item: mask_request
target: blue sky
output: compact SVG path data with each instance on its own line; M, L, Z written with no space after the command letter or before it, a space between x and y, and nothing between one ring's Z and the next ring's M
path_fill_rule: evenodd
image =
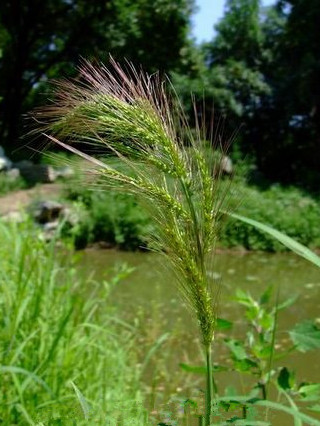
M198 10L193 19L193 34L198 42L207 41L211 39L214 33L213 27L219 20L223 16L224 6L225 0L196 0L196 3ZM262 5L269 5L275 3L275 0L262 0Z

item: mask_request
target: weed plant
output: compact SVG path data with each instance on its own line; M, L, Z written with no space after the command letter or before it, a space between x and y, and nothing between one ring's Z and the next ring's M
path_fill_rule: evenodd
M215 390L213 378L212 347L217 323L216 306L218 293L213 278L209 273L208 265L214 261L213 248L217 241L222 218L226 212L226 200L228 185L222 185L219 176L221 169L215 159L213 138L221 145L221 135L212 133L210 149L204 139L206 132L196 121L196 133L190 130L178 103L166 97L164 85L156 76L150 77L137 71L128 64L129 72L125 72L119 65L113 62L113 67L110 71L102 65L99 69L85 62L81 68L79 83L67 82L59 83L56 103L37 114L37 120L44 122L43 130L50 140L89 161L93 164L100 185L137 196L149 211L156 228L153 244L166 258L176 275L181 293L198 323L206 365L206 399L201 424L208 426L212 423ZM118 157L124 167L119 168L80 151L74 145L76 141L104 148ZM245 424L253 424L245 420Z
M115 313L108 303L108 295L112 287L127 272L123 270L111 280L98 284L94 282L82 282L76 278L71 259L63 253L57 254L54 241L48 245L42 239L38 231L29 224L10 225L0 223L1 342L0 420L4 426L18 425L97 424L119 424L125 416L134 426L147 424L139 387L140 370L133 368L136 362L132 348L135 344L134 327L117 328L113 319Z
M152 79L130 67L130 73L126 74L115 62L111 71L102 66L99 70L88 63L84 63L80 70L82 83L76 84L69 82L61 83L56 104L38 113L37 120L49 120L44 127L52 140L93 163L101 184L138 196L149 210L157 231L154 237L153 246L162 252L176 274L181 292L198 322L207 366L207 380L205 424L210 425L213 392L211 350L215 326L217 293L213 291L213 282L206 270L211 259L222 214L221 210L226 194L221 192L219 176L219 165L214 160L214 145L209 151L199 124L196 136L188 127L179 105L167 98L163 84L155 75ZM79 151L71 143L75 141L103 147L118 156L126 170L121 170L93 157ZM60 140L66 140L68 145Z

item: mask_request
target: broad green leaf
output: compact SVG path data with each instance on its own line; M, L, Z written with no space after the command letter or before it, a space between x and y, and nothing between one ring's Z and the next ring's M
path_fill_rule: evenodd
M243 360L247 358L247 355L243 345L240 341L233 339L225 339L225 343L226 345L232 353L237 360Z
M319 401L320 399L320 384L306 384L308 385L304 385L299 388L299 393L305 402L306 401Z
M246 372L254 368L258 368L258 364L254 361L248 358L240 360L234 360L235 369L242 372Z
M236 291L236 295L235 299L241 304L245 306L250 307L254 305L254 301L250 295L250 294L240 289L237 289Z
M232 328L233 324L232 322L221 318L217 318L216 323L217 329L220 330L228 330Z
M226 211L225 213L232 217L256 228L263 232L267 233L277 240L289 249L319 267L320 267L320 257L313 252L305 246L299 243L290 237L283 233L267 225L253 219L248 218L244 216L229 212Z
M291 389L294 382L294 375L285 367L283 368L282 368L278 376L277 381L279 386L284 390L286 390Z
M308 320L301 323L296 324L296 325L289 333L292 340L299 350L303 352L314 349L320 349L320 330L312 321Z

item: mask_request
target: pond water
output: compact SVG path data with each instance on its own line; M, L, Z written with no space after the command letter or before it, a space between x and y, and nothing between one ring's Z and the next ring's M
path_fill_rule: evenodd
M166 367L174 380L174 372L178 371L178 377L190 374L179 370L179 362L187 362L193 365L201 363L199 345L196 338L197 330L192 318L179 296L172 273L161 266L162 256L153 253L129 252L122 252L114 250L87 250L81 253L77 268L83 276L90 276L99 281L110 277L110 270L123 262L134 269L130 275L114 287L111 294L111 301L125 321L134 321L143 312L146 327L150 330L149 342L167 332L171 333L173 344L166 349L171 353L166 358ZM296 323L306 319L316 319L320 322L320 270L306 261L292 254L270 254L227 252L217 254L215 266L212 272L216 278L220 288L219 305L219 317L234 321L236 330L227 336L239 338L244 331L243 326L245 321L242 307L232 300L237 288L247 291L257 298L271 284L276 290L280 285L280 302L297 295L297 302L279 314L278 337L280 342L288 340L287 330L291 329ZM320 362L319 351L315 350L302 354L294 351L279 363L295 371L299 381L320 382ZM238 377L230 379L229 374L219 373L218 384L222 389L232 380L244 390L245 386ZM271 424L280 425L291 425L293 420L280 417ZM216 360L224 359L226 354L218 350L215 356ZM172 392L171 388L158 386L166 392ZM190 386L194 386L196 382L192 381ZM153 371L149 372L148 381Z

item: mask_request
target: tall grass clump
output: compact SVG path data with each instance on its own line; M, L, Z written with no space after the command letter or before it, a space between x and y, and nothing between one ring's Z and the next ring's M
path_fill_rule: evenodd
M217 290L209 272L214 258L213 253L221 220L226 191L221 189L219 176L220 170L216 159L214 143L204 142L206 132L198 122L196 133L189 129L178 101L167 96L165 85L157 75L149 76L128 65L126 71L113 61L110 70L104 66L96 67L86 62L80 68L80 76L77 82L64 81L58 84L55 103L36 114L36 119L43 122L42 131L52 141L79 155L93 164L100 185L136 195L148 209L157 228L151 245L161 252L171 266L176 275L181 294L187 302L198 322L207 366L207 382L205 424L210 424L213 393L212 370L212 345L215 330ZM120 161L121 167L112 166L77 149L74 142L92 145L115 155ZM211 140L215 139L221 145L220 135L214 135L211 130Z
M45 244L37 229L26 223L17 225L0 223L0 280L1 286L0 307L1 311L0 382L0 423L6 426L12 425L97 424L117 424L123 420L124 412L131 420L131 424L142 425L147 424L141 399L138 373L133 369L134 351L127 355L134 343L134 331L117 329L112 319L115 314L108 304L108 295L111 285L109 281L101 284L93 282L82 282L76 278L71 261L64 253L56 254L55 243Z

